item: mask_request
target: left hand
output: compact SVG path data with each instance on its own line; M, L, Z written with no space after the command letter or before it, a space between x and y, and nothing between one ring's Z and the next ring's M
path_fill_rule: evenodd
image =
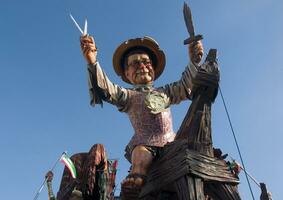
M191 45L190 43L188 47L189 49L189 56L192 62L198 64L201 62L202 57L204 53L202 42L199 39L199 41L191 43Z
M84 35L83 34L80 38L81 49L86 60L88 64L94 64L97 60L97 50L94 39L92 36Z

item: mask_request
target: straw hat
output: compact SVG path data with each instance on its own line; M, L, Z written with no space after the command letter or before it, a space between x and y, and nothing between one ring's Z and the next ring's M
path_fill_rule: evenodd
M149 56L152 61L155 73L155 80L161 75L164 69L166 61L164 52L160 49L158 44L153 38L145 36L144 38L137 38L128 40L124 42L118 47L114 53L113 58L113 64L115 72L126 82L131 84L129 80L126 77L124 73L125 67L125 60L128 54L133 51L138 50L140 50L146 52Z

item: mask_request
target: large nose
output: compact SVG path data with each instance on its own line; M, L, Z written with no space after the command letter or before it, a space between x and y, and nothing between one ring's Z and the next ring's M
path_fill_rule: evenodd
M139 68L144 68L145 66L145 65L143 62L139 62Z
M140 62L139 65L139 69L147 68L146 67L146 65L142 62Z

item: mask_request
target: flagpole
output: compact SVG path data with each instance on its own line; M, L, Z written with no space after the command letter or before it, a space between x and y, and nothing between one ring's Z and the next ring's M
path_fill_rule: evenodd
M39 195L44 187L45 184L47 180L47 177L46 177L40 187L37 191L34 198L32 199L34 200L38 200L36 199L40 196ZM53 172L53 171L57 165L60 160L61 159L62 155L66 154L66 151L64 151L61 156L60 158L58 158L53 166L50 171Z

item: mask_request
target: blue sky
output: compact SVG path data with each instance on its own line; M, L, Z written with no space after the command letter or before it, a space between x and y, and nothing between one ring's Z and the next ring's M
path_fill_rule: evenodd
M2 0L0 8L0 25L1 29L0 46L0 112L1 192L2 199L32 199L43 180L44 176L64 150L71 154L88 151L94 143L101 143L105 145L109 158L119 158L118 184L126 176L129 165L123 156L123 151L133 132L126 115L118 112L115 107L105 104L103 108L90 106L87 88L86 65L80 51L79 42L80 34L69 18L70 11L81 25L86 17L89 25L89 34L94 35L99 51L99 61L112 81L126 87L130 87L116 76L112 67L112 56L115 49L123 40L148 35L156 39L167 56L167 64L164 72L154 85L158 86L177 80L189 60L186 47L182 44L187 35L182 14L183 1L145 0L141 1L125 0L117 1L103 0L92 0L77 1L73 0L49 1L36 0L18 1L14 0L6 1ZM221 85L247 169L258 181L266 183L273 194L274 199L278 199L283 195L281 187L283 158L280 156L283 130L282 126L283 110L282 104L283 96L282 90L283 80L282 51L283 37L283 2L279 0L251 0L227 1L223 0L201 1L191 0L189 4L192 10L196 32L204 35L203 43L206 54L210 48L217 48L219 53L219 61L221 69ZM239 159L222 102L219 94L213 107L213 138L214 146L219 147L233 157ZM172 107L174 120L174 129L177 130L191 102L187 101ZM241 178L240 192L243 199L252 199L243 172ZM63 168L61 164L55 168L54 191L58 191ZM252 186L256 199L259 199L260 190L252 182ZM48 199L45 188L38 199Z

